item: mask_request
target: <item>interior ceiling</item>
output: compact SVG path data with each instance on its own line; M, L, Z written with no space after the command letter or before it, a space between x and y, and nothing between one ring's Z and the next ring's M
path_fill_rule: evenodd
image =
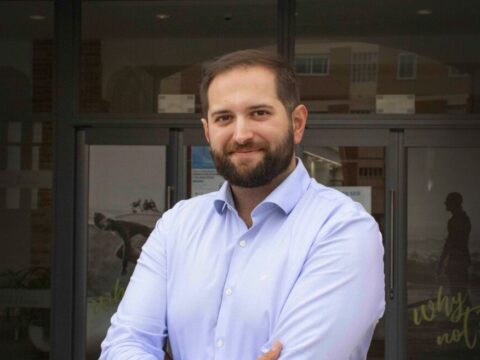
M321 41L364 41L416 52L446 62L477 66L480 62L480 0L332 0L297 0L296 31L297 39L317 39ZM82 9L82 35L84 39L209 38L228 41L229 38L241 38L256 37L271 38L274 45L276 34L276 0L196 0L192 1L84 1ZM53 1L1 1L0 6L0 38L7 39L51 38L53 33ZM30 20L29 15L44 15L47 19L40 21ZM155 14L168 14L169 18L165 20L156 19ZM418 10L430 9L431 15L418 15Z

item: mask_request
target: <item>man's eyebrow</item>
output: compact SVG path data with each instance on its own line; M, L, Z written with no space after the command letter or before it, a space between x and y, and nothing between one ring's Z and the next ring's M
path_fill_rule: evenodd
M248 111L252 111L262 109L268 109L273 110L274 108L273 106L266 104L257 104L259 105L254 105L247 107ZM229 110L225 109L221 109L211 113L210 116L214 117L215 116L233 113Z
M210 116L215 116L220 115L232 113L228 110L222 109L220 110L218 110L211 113Z
M261 104L257 105L251 106L248 108L251 112L251 110L268 109L273 110L274 108L273 106L266 104Z

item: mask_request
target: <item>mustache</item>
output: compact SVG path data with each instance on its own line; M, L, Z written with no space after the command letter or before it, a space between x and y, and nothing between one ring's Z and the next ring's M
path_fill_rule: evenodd
M229 154L239 151L240 151L260 150L265 148L265 144L252 141L251 141L246 142L241 144L235 143L227 147L226 152Z

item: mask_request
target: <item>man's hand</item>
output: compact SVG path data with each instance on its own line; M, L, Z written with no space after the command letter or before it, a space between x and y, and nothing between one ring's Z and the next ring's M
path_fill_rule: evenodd
M257 358L257 360L276 360L279 358L282 348L282 344L278 341L276 341L268 352Z

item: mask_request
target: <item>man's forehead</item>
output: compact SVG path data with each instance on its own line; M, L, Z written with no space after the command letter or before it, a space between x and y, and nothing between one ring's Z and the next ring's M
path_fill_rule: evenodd
M211 82L208 91L210 93L212 89L218 87L219 85L232 84L238 84L247 83L245 84L257 83L267 85L275 85L275 73L270 69L264 66L258 65L253 65L251 66L238 66L224 71L216 75Z
M229 94L244 89L248 89L252 90L261 87L263 91L276 92L275 74L269 69L262 66L251 66L247 67L238 67L221 73L214 77L209 87L207 95L210 102L212 94L216 97Z

